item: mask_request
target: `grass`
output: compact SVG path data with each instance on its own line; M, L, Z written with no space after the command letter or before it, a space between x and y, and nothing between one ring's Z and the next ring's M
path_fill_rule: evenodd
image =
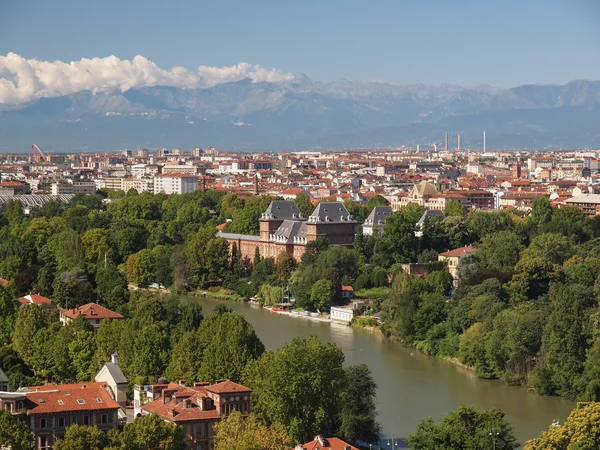
M377 288L363 289L354 292L354 297L358 299L368 299L383 300L387 299L390 293L391 289L386 287L375 287Z

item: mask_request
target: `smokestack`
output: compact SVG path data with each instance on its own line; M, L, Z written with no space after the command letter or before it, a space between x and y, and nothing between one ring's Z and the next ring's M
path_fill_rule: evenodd
M457 149L460 154L461 148L461 137L459 133L458 135L458 142Z
M447 154L448 150L448 133L446 130L445 135L445 151Z
M420 146L421 145L417 144L417 153L421 152L420 151Z
M483 153L487 152L486 151L486 133L484 130L483 135Z

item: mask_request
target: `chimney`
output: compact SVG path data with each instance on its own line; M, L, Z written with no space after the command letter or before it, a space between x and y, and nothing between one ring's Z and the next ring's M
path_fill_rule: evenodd
M119 356L117 352L116 352L111 355L111 363L115 365L119 365Z
M180 379L178 382L179 385L181 386L185 386L185 380Z

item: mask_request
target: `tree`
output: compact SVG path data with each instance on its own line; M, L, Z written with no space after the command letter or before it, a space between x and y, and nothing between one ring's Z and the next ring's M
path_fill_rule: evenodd
M170 347L168 336L163 326L158 324L152 324L144 327L135 334L135 340L134 345L135 351L131 367L131 371L135 376L154 377L162 375L167 365Z
M457 201L451 200L446 206L444 210L444 216L449 217L466 217L466 208Z
M25 307L19 308L16 319L15 330L13 337L13 348L18 352L20 357L28 364L31 364L32 358L34 354L34 337L39 330L45 327L47 319L46 313L41 306L32 304Z
M136 418L134 422L126 424L120 436L120 447L124 450L184 450L187 448L183 428L182 428L166 421L156 414L152 414Z
M276 273L278 278L283 281L288 280L290 276L296 265L296 261L290 253L284 250L279 254L277 259L276 266Z
M254 328L245 319L242 315L234 312L226 312L221 314L211 314L204 321L198 331L201 345L204 350L201 366L199 372L199 378L204 380L215 381L219 379L230 379L238 382L242 377L242 373L248 362L257 358L264 352L264 346L256 334Z
M105 268L101 266L96 273L95 280L97 288L96 291L103 303L107 305L110 310L117 310L128 301L129 295L127 279L123 273L114 265L109 265Z
M528 219L539 227L549 222L552 218L552 208L548 197L537 197L532 202L532 208L531 213Z
M85 257L88 262L92 264L100 264L105 262L110 263L112 259L112 250L109 243L109 234L108 230L100 228L92 229L87 231L81 236L81 240Z
M91 370L91 365L93 357L95 353L96 346L95 337L92 331L83 330L76 332L75 337L68 345L68 354L72 362L76 380L78 382L84 382L89 380L92 375Z
M60 273L56 278L53 284L53 302L64 308L73 308L88 303L93 298L93 289L87 278L86 272L76 266L75 268Z
M552 424L547 431L542 432L539 438L528 441L525 446L525 450L547 450L551 449L562 450L590 450L600 448L600 403L578 403L571 413L566 421L561 425Z
M311 290L310 297L313 304L316 309L324 311L328 310L331 306L333 298L336 292L335 287L331 281L326 279L321 279L316 282L313 286Z
M343 439L353 442L360 442L377 443L380 430L380 426L376 421L377 414L375 403L377 386L371 374L370 370L366 364L351 366L346 369L346 382L343 394L341 416L341 422L339 434Z
M101 450L110 446L110 440L108 435L95 426L86 426L72 425L67 428L63 439L59 439L54 445L54 450Z
M295 199L295 203L300 211L305 217L309 217L313 212L315 208L310 199L309 196L303 193L299 193Z
M479 267L498 272L512 272L520 257L520 253L523 249L522 238L512 231L503 230L496 233L484 236L477 250L476 256Z
M34 447L34 436L29 429L25 422L16 416L5 410L0 410L0 446L8 447L14 450L32 450Z
M289 434L297 442L306 442L318 434L333 435L338 431L340 423L341 400L346 380L344 365L344 355L340 348L332 344L322 344L316 336L305 339L295 338L292 342L273 352L267 352L255 361L249 364L243 378L243 384L253 389L252 397L253 411L261 421L268 425L276 423L285 424Z
M512 450L518 448L519 444L514 436L512 427L504 418L504 413L497 409L479 411L472 407L462 405L457 411L453 411L441 418L437 425L430 417L418 423L416 431L408 436L408 442L411 449L416 450L433 450L446 449L479 450L494 447L498 450Z
M294 443L290 436L287 433L284 426L280 424L271 424L269 427L263 424L257 419L256 415L252 414L245 418L238 411L234 411L215 425L215 450L288 450L293 447Z
M143 249L137 253L129 256L127 260L127 277L130 282L140 287L146 287L154 281L154 256L151 250Z

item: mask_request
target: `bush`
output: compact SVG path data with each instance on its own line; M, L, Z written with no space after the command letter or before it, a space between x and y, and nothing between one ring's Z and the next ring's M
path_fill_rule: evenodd
M352 325L362 328L367 327L375 327L379 326L377 320L371 317L359 316L361 317L356 317L351 321Z

